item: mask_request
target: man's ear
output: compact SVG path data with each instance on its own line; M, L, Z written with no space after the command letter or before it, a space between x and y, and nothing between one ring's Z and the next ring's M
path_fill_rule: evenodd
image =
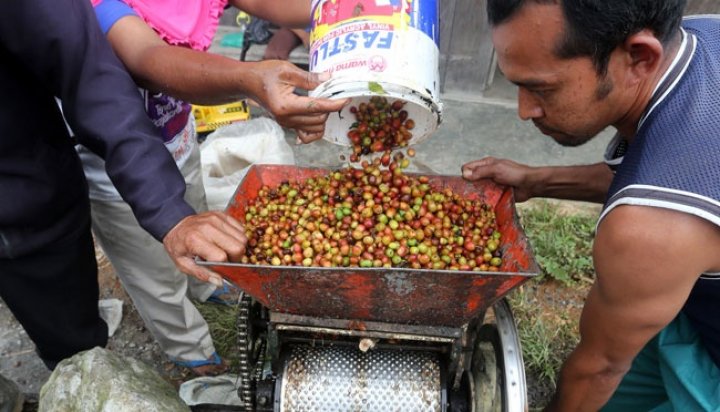
M643 80L655 76L658 70L660 70L664 60L665 52L662 44L658 38L649 29L645 29L628 37L623 44L622 48L625 55L628 72L628 79L634 82Z

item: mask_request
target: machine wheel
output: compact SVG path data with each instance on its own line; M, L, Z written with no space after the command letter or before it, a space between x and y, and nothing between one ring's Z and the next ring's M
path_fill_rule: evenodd
M485 323L478 330L470 371L470 381L474 412L519 412L526 411L528 407L527 398L527 389L521 348L518 334L509 304L503 299L493 306L494 319L492 323Z
M473 397L473 412L502 412L504 403L503 396L503 362L499 334L495 325L485 324L479 328L472 359L469 380Z

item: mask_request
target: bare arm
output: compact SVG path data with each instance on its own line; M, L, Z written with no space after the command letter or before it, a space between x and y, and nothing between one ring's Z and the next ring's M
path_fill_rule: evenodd
M720 257L716 253L720 245L720 230L708 221L675 211L641 206L621 206L614 210L601 222L594 248L594 259L597 271L597 279L588 296L580 322L581 341L565 363L561 372L558 389L547 411L596 411L606 403L629 368L633 359L650 339L675 318L683 306L700 273L720 268Z
M470 162L462 166L463 177L469 180L488 178L499 184L511 186L515 188L515 200L521 202L534 197L543 197L596 202L600 203L604 201L613 177L612 173L608 166L604 163L576 166L559 166L533 167L521 164L505 159L499 159L492 157L487 157L482 159Z
M126 16L117 21L108 32L108 38L114 50L138 84L152 91L161 92L193 103L204 104L218 104L236 101L246 96L253 98L270 111L281 125L301 131L307 135L321 137L328 113L340 110L344 104L344 100L317 99L294 94L295 88L312 89L325 80L324 76L304 71L286 61L240 62L226 57L166 44L142 19L135 16Z
M299 28L304 28L310 23L311 2L308 0L276 1L268 0L230 0L230 4L247 13L265 20L271 21L282 27Z

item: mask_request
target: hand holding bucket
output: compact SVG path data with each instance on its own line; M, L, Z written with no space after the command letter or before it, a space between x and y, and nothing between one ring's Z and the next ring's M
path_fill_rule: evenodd
M270 60L252 63L256 66L248 76L257 78L252 95L261 105L271 113L279 124L288 128L296 129L299 137L305 144L322 137L328 113L335 113L342 109L347 103L347 99L328 99L321 96L315 97L302 96L295 93L296 88L310 90L315 88L330 77L328 73L317 73L307 72L286 61Z
M403 100L409 117L415 120L415 127L410 144L419 143L428 138L436 129L441 121L442 104L439 99L439 42L438 9L436 0L312 0L312 24L310 54L310 70L317 73L332 72L332 78L310 92L310 96L336 99L350 98L351 102L338 112L329 115L325 129L324 138L334 143L348 146L352 144L346 135L355 119L349 108L368 102L372 96L383 96L391 100Z

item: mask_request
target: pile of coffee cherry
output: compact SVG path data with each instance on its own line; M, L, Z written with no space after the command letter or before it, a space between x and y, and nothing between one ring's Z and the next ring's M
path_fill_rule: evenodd
M352 153L349 158L352 163L357 162L361 156L406 147L409 143L413 136L411 131L416 126L413 119L408 118L408 112L403 109L405 103L401 100L396 100L390 103L387 98L380 96L372 96L369 102L350 107L350 111L355 117L355 121L346 135L352 144Z
M262 187L257 196L247 204L244 224L248 234L247 252L241 263L280 266L386 268L391 267L419 269L497 271L502 264L501 239L493 208L479 200L466 199L445 188L432 187L427 176L405 174L410 161L400 152L392 153L387 149L382 156L362 161L359 168L348 167L301 181L286 181L276 187ZM377 100L370 112L388 113L384 100ZM405 137L403 129L392 127Z

